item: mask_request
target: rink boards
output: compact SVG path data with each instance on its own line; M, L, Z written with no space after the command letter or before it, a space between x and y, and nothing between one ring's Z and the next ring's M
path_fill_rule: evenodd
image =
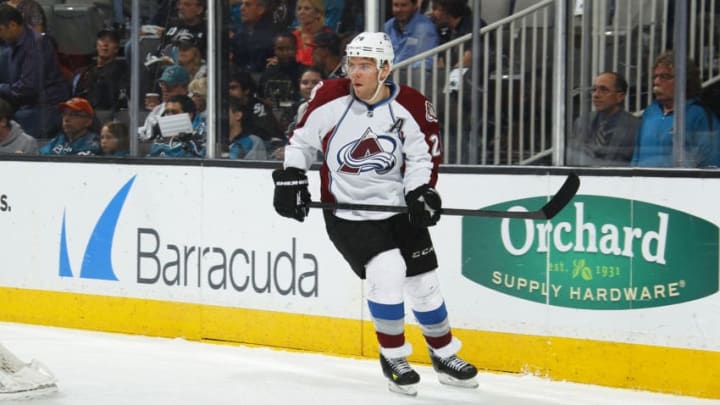
M0 274L0 320L160 336L245 343L358 356L376 357L376 342L363 297L363 287L326 237L321 212L314 210L303 224L279 217L272 208L272 185L269 168L200 166L0 161L4 174L0 184L0 220L4 266ZM720 398L720 299L718 295L718 212L720 175L670 172L582 172L579 194L559 216L548 222L445 216L432 232L440 262L440 277L454 332L464 343L462 354L484 369L538 374L555 379ZM445 207L536 210L560 187L567 171L537 168L441 174L439 185ZM428 362L418 327L410 326L409 337L415 348L413 361ZM319 198L317 171L310 172L312 196Z

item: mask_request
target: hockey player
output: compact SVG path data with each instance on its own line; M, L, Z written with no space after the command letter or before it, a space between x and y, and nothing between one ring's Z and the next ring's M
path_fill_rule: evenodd
M347 78L321 81L313 91L308 108L295 129L285 150L284 169L272 172L275 183L274 206L280 215L303 221L308 214L309 192L305 172L315 159L317 150L324 152L324 160L321 170L321 198L324 202L408 205L408 214L364 211L324 210L326 229L331 240L359 277L366 280L367 300L380 348L380 363L392 391L415 396L419 376L406 360L412 349L404 338L404 292L425 337L433 366L443 383L464 387L476 388L476 367L456 356L461 344L452 334L443 297L440 292L437 273L437 259L427 227L436 224L440 218L441 198L435 189L441 152L438 120L432 105L423 95L411 88L388 82L394 56L392 45L387 34L366 32L356 36L346 47Z

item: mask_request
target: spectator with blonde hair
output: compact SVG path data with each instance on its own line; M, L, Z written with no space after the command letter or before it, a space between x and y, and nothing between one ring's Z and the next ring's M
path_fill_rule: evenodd
M298 26L293 32L297 42L296 60L301 63L308 66L313 66L313 51L315 48L315 35L323 31L328 32L333 31L325 25L325 12L323 0L299 0L296 7L296 14L298 22Z
M207 77L195 78L197 79L192 80L188 86L189 95L195 104L197 109L198 114L206 115L207 99Z

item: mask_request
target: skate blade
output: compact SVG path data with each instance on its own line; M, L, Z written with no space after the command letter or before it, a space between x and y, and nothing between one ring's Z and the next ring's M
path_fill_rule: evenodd
M24 400L33 399L41 397L50 396L58 391L58 386L54 384L47 384L36 388L23 391L7 392L0 392L0 402L7 401Z
M392 392L404 395L413 397L417 396L418 391L417 390L417 384L403 385L398 385L392 382L388 382L388 389Z
M471 388L477 388L479 385L474 377L469 379L463 380L458 379L443 373L438 373L438 379L440 383L456 387L473 389Z

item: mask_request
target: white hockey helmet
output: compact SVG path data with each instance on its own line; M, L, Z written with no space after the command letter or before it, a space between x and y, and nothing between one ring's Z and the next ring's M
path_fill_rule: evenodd
M389 36L383 32L363 32L353 38L346 47L346 57L363 57L376 59L378 70L382 69L383 65L387 62L391 71L394 58L394 50Z

